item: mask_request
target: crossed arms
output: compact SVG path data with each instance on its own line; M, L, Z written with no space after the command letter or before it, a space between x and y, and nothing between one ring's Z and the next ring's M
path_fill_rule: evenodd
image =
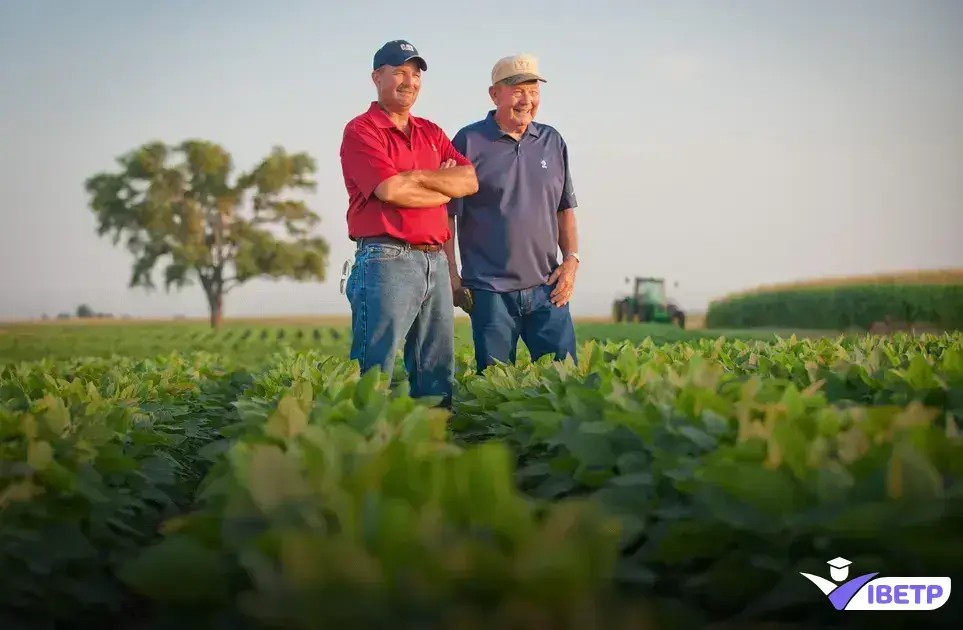
M453 199L473 194L479 189L474 169L470 162L456 151L444 133L439 133L437 144L439 154L443 162L439 170L412 170L399 172L387 154L381 140L372 132L363 128L352 127L346 130L341 150L342 164L346 176L353 180L365 197L375 196L382 201L401 208L419 208L440 206L449 203Z
M444 205L450 202L452 198L458 198L473 194L477 191L478 185L473 166L465 165L438 169L434 171L418 170L407 171L390 177L379 184L373 194L383 201L399 207L430 207Z

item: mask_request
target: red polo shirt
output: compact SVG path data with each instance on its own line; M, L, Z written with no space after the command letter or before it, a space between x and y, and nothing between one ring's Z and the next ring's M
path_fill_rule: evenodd
M398 129L376 102L372 102L368 110L350 121L345 127L340 153L344 179L349 198L347 217L349 236L353 241L362 237L391 236L413 244L442 244L450 238L447 209L445 205L428 208L402 208L383 202L374 195L375 188L383 181L400 173L411 170L437 170L446 159L454 159L458 165L471 165L469 161L455 149L442 129L427 119L410 116L409 136Z

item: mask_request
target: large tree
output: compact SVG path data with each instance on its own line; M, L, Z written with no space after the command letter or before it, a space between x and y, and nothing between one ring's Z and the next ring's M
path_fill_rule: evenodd
M330 247L324 239L308 234L321 220L303 201L292 198L285 193L316 190L314 159L304 153L289 154L278 146L251 171L239 173L232 179L234 167L231 155L216 143L191 139L174 147L158 142L148 143L118 158L119 171L96 174L85 181L91 208L98 218L98 235L112 234L114 246L123 238L134 259L130 287L156 288L152 275L157 264L164 265L164 290L190 285L195 275L207 297L212 328L220 327L224 296L233 288L257 276L324 281Z

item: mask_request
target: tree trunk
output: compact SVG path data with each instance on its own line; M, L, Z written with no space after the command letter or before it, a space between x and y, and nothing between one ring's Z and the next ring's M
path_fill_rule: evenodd
M216 330L220 329L222 323L223 307L223 294L218 290L214 295L208 295L209 306L210 310L210 323L212 328Z
M222 321L224 284L223 273L224 258L223 243L223 234L224 228L221 208L214 208L216 219L212 227L215 242L214 257L214 267L212 272L209 294L211 327L216 330L220 329Z

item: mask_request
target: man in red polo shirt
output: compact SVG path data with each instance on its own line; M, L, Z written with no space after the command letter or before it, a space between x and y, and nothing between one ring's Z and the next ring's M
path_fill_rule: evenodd
M397 40L386 43L374 56L372 77L378 97L365 112L348 122L344 130L340 155L349 204L347 219L349 237L358 244L345 290L352 309L352 360L358 360L363 372L375 367L393 375L395 355L402 348L413 397L441 396L443 406L451 405L454 368L453 304L447 257L441 246L451 237L448 225L447 202L475 193L479 187L472 164L454 148L444 131L431 121L409 114L421 88L421 73L428 69L425 61L408 41Z

